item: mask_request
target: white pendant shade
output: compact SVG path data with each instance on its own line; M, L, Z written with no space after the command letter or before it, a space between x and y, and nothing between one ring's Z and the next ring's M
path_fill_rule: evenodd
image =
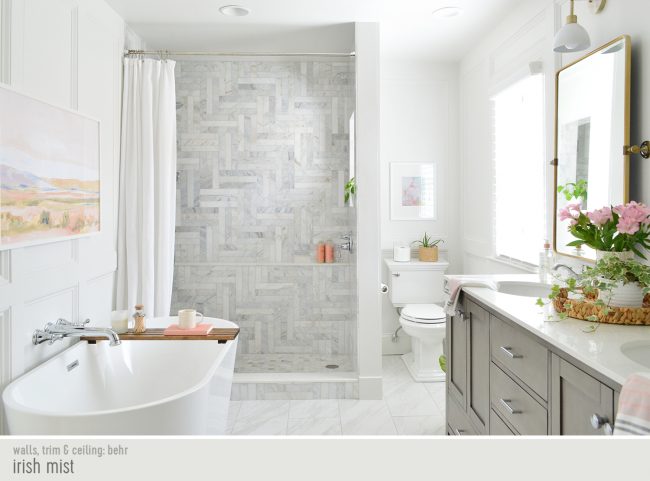
M555 37L553 49L555 52L564 53L576 52L588 49L591 45L590 37L586 29L577 23L566 23L557 33Z

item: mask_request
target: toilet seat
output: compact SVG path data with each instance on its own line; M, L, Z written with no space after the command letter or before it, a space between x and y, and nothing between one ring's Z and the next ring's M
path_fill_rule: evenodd
M404 320L420 324L441 324L446 322L446 314L443 308L435 304L408 304L402 310L400 316Z

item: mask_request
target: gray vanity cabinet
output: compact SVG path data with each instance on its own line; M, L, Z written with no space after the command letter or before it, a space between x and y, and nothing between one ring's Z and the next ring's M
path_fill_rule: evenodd
M461 299L455 316L448 318L447 329L448 361L448 391L451 403L447 408L448 433L453 434L487 434L489 427L490 406L489 389L489 313L475 303L465 299Z
M462 294L456 314L447 319L446 343L447 365L447 432L451 435L547 435L601 435L610 433L619 386L596 373L589 374L580 368L580 362L570 362L571 357L526 329L482 305L468 294Z
M614 391L610 388L555 354L552 356L551 389L551 435L604 435L611 434L612 421L614 417Z

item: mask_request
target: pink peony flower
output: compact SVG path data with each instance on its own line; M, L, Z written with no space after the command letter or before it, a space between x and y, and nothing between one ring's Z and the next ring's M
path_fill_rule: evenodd
M588 217L593 224L601 227L608 222L613 220L612 210L608 207L604 207L587 213Z
M568 203L565 208L561 209L558 214L561 221L569 220L571 226L577 225L577 220L581 213L581 203Z
M626 219L626 221L639 223L650 224L650 208L642 204L633 201L625 205L616 206L613 210L622 218Z
M639 231L640 223L632 219L621 216L618 221L617 228L618 232L625 234L634 234Z

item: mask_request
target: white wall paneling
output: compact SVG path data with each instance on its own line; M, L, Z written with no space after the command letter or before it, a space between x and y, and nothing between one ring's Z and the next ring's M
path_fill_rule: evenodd
M101 231L98 235L77 240L59 242L0 252L0 377L8 373L13 379L66 347L69 341L35 347L31 343L32 331L60 317L74 321L88 317L97 325L107 325L113 302L113 280L116 264L116 224L119 153L119 137L122 47L124 43L124 21L102 0L0 0L0 79L16 90L60 106L75 109L100 121L101 180Z
M0 306L0 392L2 392L11 379L11 320L11 309ZM4 408L2 402L0 402L0 434L5 432Z
M32 343L32 335L34 330L42 328L46 321L54 321L58 318L78 320L78 285L55 291L43 296L39 296L27 301L21 306L13 307L12 326L12 375L17 376L43 362L61 349L70 345L71 340L64 340L49 346L48 342L35 347ZM55 317L51 317L53 313L57 313Z

